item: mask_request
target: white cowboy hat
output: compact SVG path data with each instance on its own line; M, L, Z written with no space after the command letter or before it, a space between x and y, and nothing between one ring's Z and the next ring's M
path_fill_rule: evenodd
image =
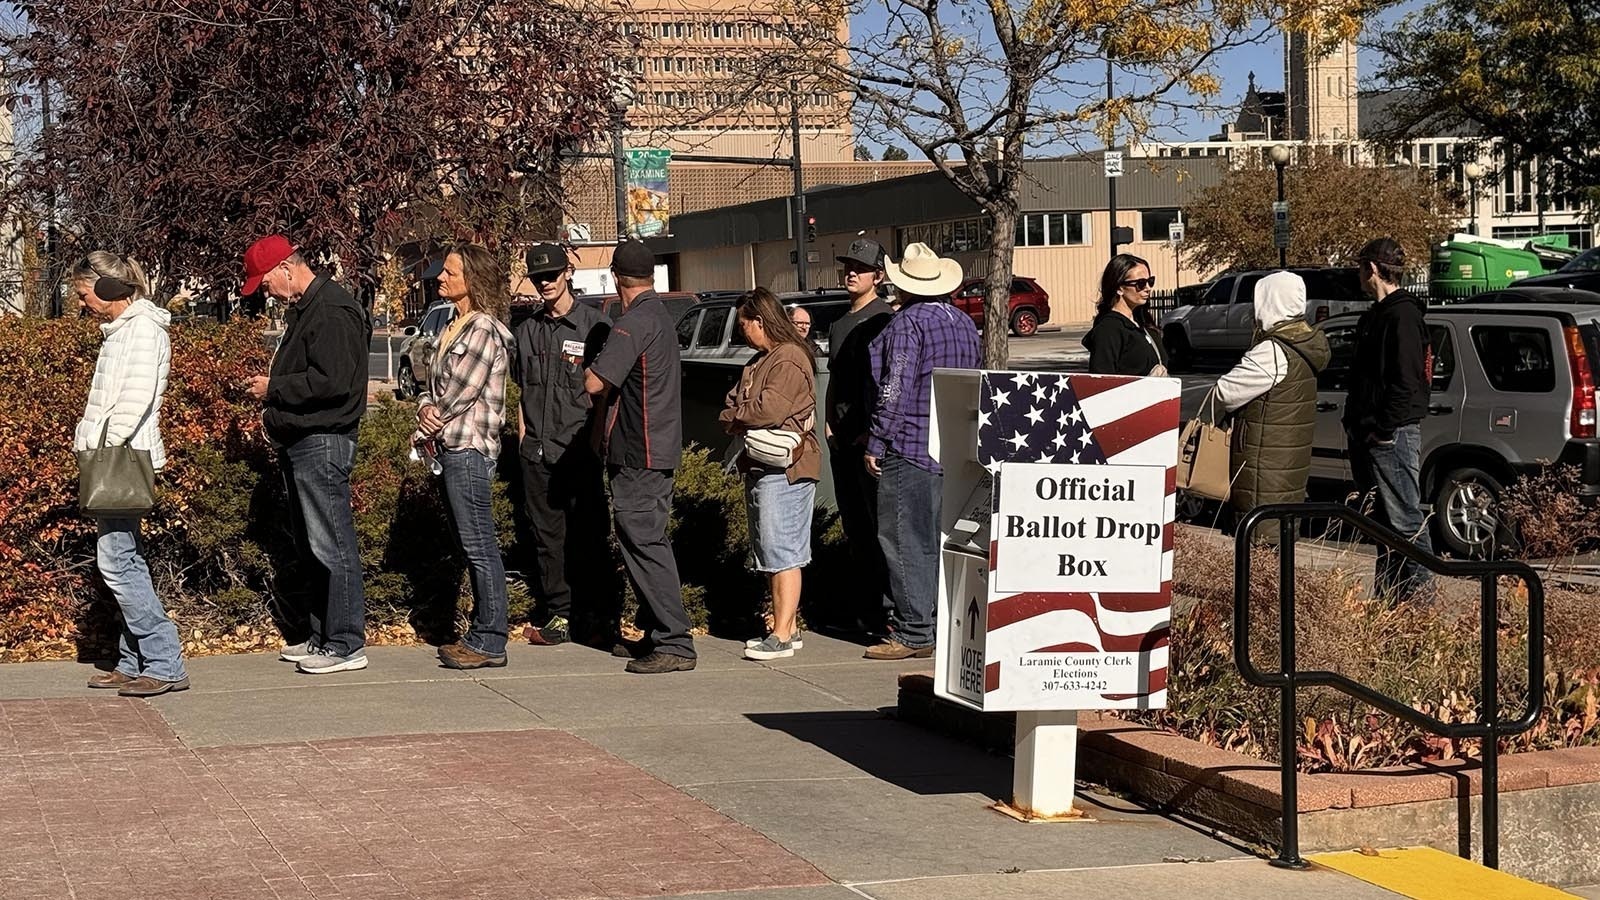
M936 297L949 294L964 280L962 266L954 260L940 257L925 244L918 242L908 246L899 262L885 261L885 269L889 282L903 293L917 296Z

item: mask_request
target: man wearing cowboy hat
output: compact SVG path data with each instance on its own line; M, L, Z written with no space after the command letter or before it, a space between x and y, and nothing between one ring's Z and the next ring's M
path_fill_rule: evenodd
M900 262L886 262L886 275L902 297L901 309L869 347L870 367L877 398L870 422L864 465L878 480L879 542L888 566L891 601L890 637L864 652L867 659L893 660L930 657L933 652L943 469L929 454L931 379L935 368L977 368L980 360L978 331L969 317L948 303L948 296L964 279L958 262L940 257L922 242L908 246Z

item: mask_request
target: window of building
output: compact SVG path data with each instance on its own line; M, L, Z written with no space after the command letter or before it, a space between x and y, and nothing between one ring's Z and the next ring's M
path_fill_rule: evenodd
M992 219L986 216L956 221L902 227L896 230L896 256L912 243L920 242L943 254L984 250L989 247L994 225Z
M1088 214L1076 212L1050 212L1046 213L1030 213L1019 216L1016 233L1016 246L1021 247L1084 245L1089 244Z
M1497 391L1521 393L1544 393L1553 390L1556 383L1554 361L1549 333L1541 327L1495 325L1474 327L1470 332L1489 381Z
M1537 225L1492 227L1490 236L1496 239L1512 240L1529 238L1539 234L1566 234L1572 247L1578 249L1589 249L1595 246L1594 230L1591 226L1579 224L1548 225L1542 230Z
M1144 242L1164 242L1168 240L1169 234L1169 226L1180 221L1180 211L1174 208L1140 210L1140 240Z

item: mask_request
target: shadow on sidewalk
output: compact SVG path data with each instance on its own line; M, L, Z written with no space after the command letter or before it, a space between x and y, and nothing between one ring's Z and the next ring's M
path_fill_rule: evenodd
M750 713L745 716L755 724L784 733L827 752L873 777L919 795L981 794L998 801L1010 797L1011 765L1009 758L993 755L882 715L866 712L805 712L801 713Z

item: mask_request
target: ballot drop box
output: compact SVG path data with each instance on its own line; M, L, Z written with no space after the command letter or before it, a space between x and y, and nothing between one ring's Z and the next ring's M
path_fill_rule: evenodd
M1173 378L940 369L934 373L930 451L944 469L935 690L941 698L978 710L1017 712L1013 811L1028 819L1071 818L1078 710L1159 708L1164 706L1169 637L1180 383Z

